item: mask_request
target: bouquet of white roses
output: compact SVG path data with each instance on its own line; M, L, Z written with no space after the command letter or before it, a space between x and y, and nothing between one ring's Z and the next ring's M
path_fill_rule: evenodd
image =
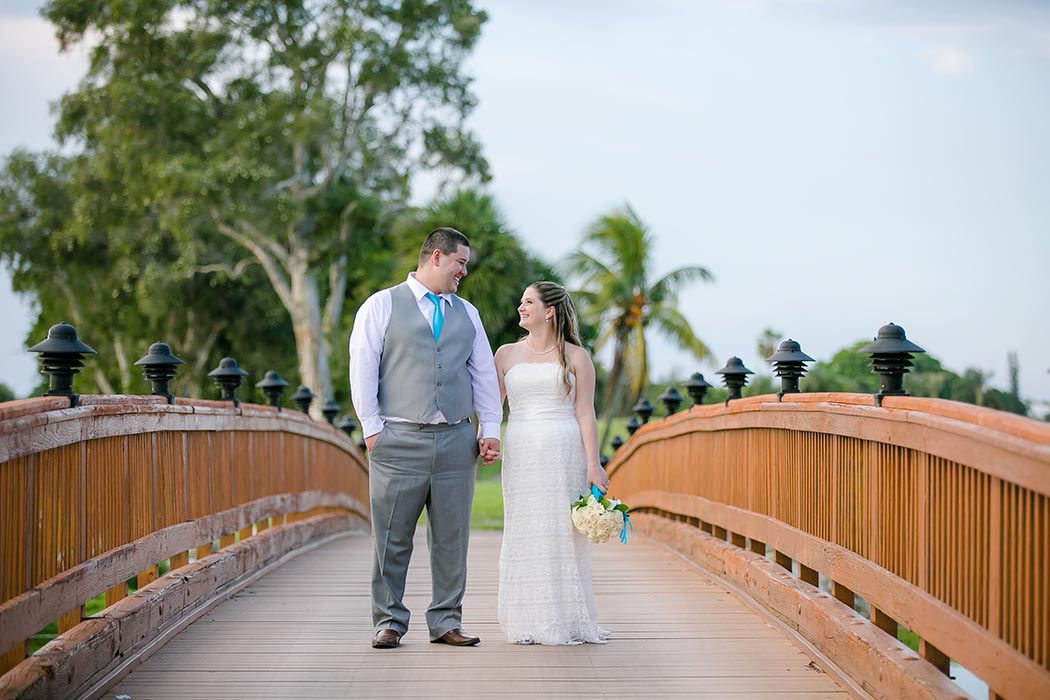
M630 525L628 513L629 507L619 501L607 498L593 485L590 496L583 496L571 504L571 515L574 526L579 532L587 537L590 542L601 543L618 534L622 543L626 543L627 539L626 527Z

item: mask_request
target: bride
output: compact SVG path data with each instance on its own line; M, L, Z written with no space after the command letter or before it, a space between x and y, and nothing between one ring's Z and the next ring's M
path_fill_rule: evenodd
M502 479L505 519L500 561L499 622L510 643L559 645L606 642L607 632L597 624L597 612L592 589L590 557L586 538L574 529L570 515L570 503L589 491L590 482L605 492L610 479L599 461L597 425L593 404L596 371L587 352L581 347L574 305L565 288L552 282L539 281L525 289L518 309L521 327L528 333L521 341L500 347L494 354L502 399L508 399L510 411L505 433Z

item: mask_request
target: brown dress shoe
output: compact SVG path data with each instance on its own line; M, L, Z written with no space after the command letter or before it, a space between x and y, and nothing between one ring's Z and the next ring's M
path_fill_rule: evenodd
M440 637L436 639L431 640L431 643L441 643L456 646L471 646L476 645L480 642L480 638L468 634L460 628L455 628L450 630Z
M372 647L382 649L398 647L402 635L391 629L384 629L376 632L372 642Z

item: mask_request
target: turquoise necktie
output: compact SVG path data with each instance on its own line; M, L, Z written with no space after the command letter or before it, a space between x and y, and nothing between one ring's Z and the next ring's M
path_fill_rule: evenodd
M432 316L433 328L433 334L436 342L439 338L443 324L443 314L442 301L441 297L429 292L425 295L434 305L434 311Z

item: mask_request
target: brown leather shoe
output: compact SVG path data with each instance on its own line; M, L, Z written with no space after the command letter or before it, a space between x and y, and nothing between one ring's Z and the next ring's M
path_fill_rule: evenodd
M450 630L440 637L431 641L431 643L441 643L456 646L471 646L476 645L480 642L480 638L468 634L460 628L455 628Z
M384 629L376 632L372 642L372 647L380 649L393 648L398 647L402 635L391 629Z

